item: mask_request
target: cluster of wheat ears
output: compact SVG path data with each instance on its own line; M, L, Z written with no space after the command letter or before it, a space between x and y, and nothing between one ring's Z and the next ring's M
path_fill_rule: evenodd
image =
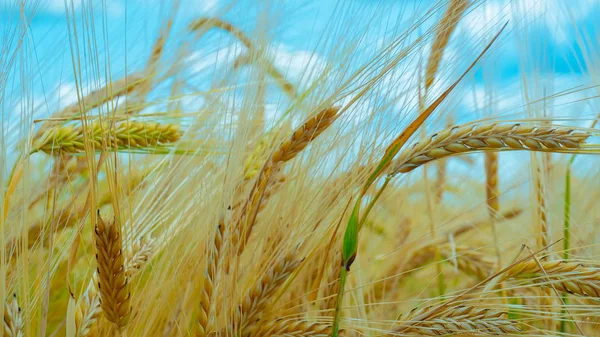
M284 336L525 335L597 336L600 332L600 264L593 263L598 223L593 211L598 197L598 173L585 168L598 152L594 118L557 121L540 115L541 102L522 101L527 118L490 118L442 127L434 134L435 116L452 115L452 102L463 100L462 84L491 52L502 49L508 26L489 25L495 34L478 45L478 58L463 54L453 69L442 68L444 53L461 19L481 1L453 0L438 2L409 28L414 30L429 16L437 22L414 41L404 32L358 69L345 68L352 50L331 56L333 63L302 87L275 65L265 41L218 17L196 19L184 29L185 43L173 44L174 15L167 17L144 67L78 98L76 102L37 122L24 118L14 145L15 160L3 167L0 225L2 251L0 297L4 310L3 336L215 336L268 337ZM199 94L186 87L186 62L195 45L214 30L240 43L244 50L227 69L214 70L212 88ZM373 98L395 93L396 102L410 91L395 92L384 79L424 46L432 46L414 75L418 98L397 115L377 117L380 108L372 107L368 118L356 118L357 109L380 104ZM501 184L500 159L508 152L531 152L522 181ZM288 105L279 118L267 117L265 103L275 90ZM202 109L189 112L180 107L185 97L203 96ZM166 102L167 112L145 111ZM438 90L445 70L451 83ZM571 184L582 190L571 200ZM578 165L583 169L572 175L571 168ZM516 171L514 158L506 167Z

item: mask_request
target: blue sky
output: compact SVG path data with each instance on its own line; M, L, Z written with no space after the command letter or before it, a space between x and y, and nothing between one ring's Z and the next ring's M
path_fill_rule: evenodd
M73 36L75 16L80 40L79 60L81 64L80 75L85 92L104 84L108 73L113 79L142 68L152 45L172 8L172 2L153 0L110 0L100 1L44 0L26 2L24 16L19 13L19 2L14 0L0 0L0 26L6 37L8 29L18 29L25 18L30 22L21 56L26 60L1 70L11 69L5 88L4 111L23 111L23 95L30 95L31 106L44 106L36 111L36 117L45 115L76 100L72 53L74 44L69 41ZM481 115L479 103L485 99L485 85L494 84L499 111L509 111L523 102L522 75L538 71L540 79L553 79L543 85L547 93L554 93L581 85L590 87L600 80L589 74L582 56L597 54L597 32L593 22L600 16L600 2L584 0L490 0L477 3L462 20L445 54L437 89L445 88L474 56L505 21L510 20L508 31L471 79L472 95L464 99L459 115ZM282 1L260 2L253 0L232 2L221 0L196 1L181 0L171 38L173 45L184 38L185 26L195 17L211 15L222 17L240 27L250 35L261 27L267 27L270 52L276 65L296 83L305 83L326 66L337 45L335 39L357 40L352 57L357 65L362 64L414 23L414 19L435 5L436 1L350 1ZM240 48L229 40L223 42L223 34L215 33L207 35L185 64L193 72L212 72L216 63L231 61ZM415 68L419 58L413 57L401 65L389 83L399 83ZM416 31L413 38L427 31L438 18L437 13ZM590 50L581 53L579 38L587 36L593 42L585 44ZM15 47L15 41L2 47L3 55L8 55ZM428 46L424 44L422 54L426 55ZM578 96L570 96L564 100L575 100ZM594 109L591 105L586 113L591 114ZM68 19L65 5L70 9ZM575 110L582 112L580 104ZM23 81L28 89L23 91ZM83 41L95 41L89 45Z

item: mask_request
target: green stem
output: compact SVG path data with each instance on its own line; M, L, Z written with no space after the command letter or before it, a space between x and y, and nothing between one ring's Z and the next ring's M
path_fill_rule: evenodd
M388 177L387 175L383 184L375 196L370 202L367 207L364 214L361 218L359 222L358 228L360 229L366 220L368 215L376 202L377 202L380 197L385 189L388 185L392 177L388 175Z
M345 283L346 285L347 273L348 271L344 265L341 268L339 284L337 297L333 324L331 337L338 337L341 317L341 310L344 293Z
M570 240L570 227L571 221L570 217L571 195L571 166L576 156L573 155L567 166L565 177L565 185L564 208L564 222L563 231L564 241L563 239L564 260L569 260ZM560 324L560 331L562 335L566 335L566 327L567 323L566 318L562 318ZM568 297L565 293L562 297L563 304L566 305L568 302ZM566 310L562 308L561 312L563 317L566 315Z

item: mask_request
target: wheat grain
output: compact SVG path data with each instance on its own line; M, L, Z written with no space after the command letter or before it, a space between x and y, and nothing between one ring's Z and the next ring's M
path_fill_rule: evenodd
M542 126L514 124L488 124L482 123L454 127L435 134L426 141L416 143L411 147L400 153L392 168L391 175L409 172L431 161L455 155L479 151L497 151L524 150L548 152L575 152L589 136L589 133L578 132L571 128L560 126Z
M135 243L133 247L132 251L130 255L127 259L125 265L125 271L126 277L131 278L137 272L142 269L151 257L155 249L155 242L152 238L148 240L141 240Z
M3 314L4 318L3 322L3 337L24 337L24 330L23 332L24 324L21 309L18 304L16 294L13 294L12 298L4 304L3 309Z
M293 252L282 257L266 270L263 276L257 280L250 290L245 295L239 306L241 319L241 331L242 337L246 337L252 335L259 327L261 318L270 304L272 297L279 288L297 268L303 260L297 258L297 253Z
M77 302L75 316L76 330L75 337L89 337L93 326L97 321L101 314L100 301L96 287L97 277L95 273L81 299Z
M213 293L217 274L221 257L221 252L223 244L223 238L225 226L223 217L221 218L215 232L212 244L208 247L208 251L206 264L203 282L203 286L201 290L200 301L200 310L198 316L198 331L197 336L202 337L206 336L209 332L209 315L211 310L211 306L213 302Z
M124 268L124 258L122 252L122 243L121 234L117 225L113 222L106 224L98 213L97 225L95 230L98 288L100 295L100 305L106 318L111 322L115 324L117 328L122 329L127 323L130 317L131 312L130 301L130 294L128 288L128 282Z

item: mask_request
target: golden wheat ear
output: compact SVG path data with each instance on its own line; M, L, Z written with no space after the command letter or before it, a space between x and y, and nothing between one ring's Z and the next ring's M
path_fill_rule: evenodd
M100 295L100 306L106 318L116 326L121 331L128 322L131 314L130 297L124 263L124 258L122 252L122 241L120 231L114 221L107 223L102 219L98 210L97 220L97 224L95 229L98 288Z
M391 175L409 172L429 162L449 156L481 151L508 151L523 150L545 152L576 153L581 149L584 142L591 134L577 131L572 128L556 125L555 126L510 124L506 125L493 123L480 123L454 127L435 134L425 141L416 143L411 147L400 153L397 160L394 164Z
M460 305L458 306L453 306L440 310L435 307L428 307L416 309L401 317L401 326L394 330L395 332L402 333L409 333L430 336L466 334L496 336L518 333L520 329L514 321L509 320L505 312L484 308L479 308L470 306ZM424 315L428 317L420 318Z

